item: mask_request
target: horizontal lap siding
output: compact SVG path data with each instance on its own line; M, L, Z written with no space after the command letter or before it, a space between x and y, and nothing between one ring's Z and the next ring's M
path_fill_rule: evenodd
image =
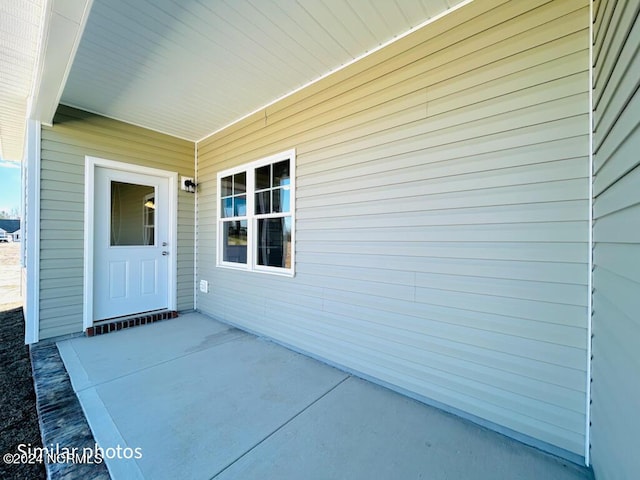
M637 439L640 428L640 417L637 410L640 403L640 305L640 159L640 74L640 4L635 1L598 1L596 5L594 56L594 170L594 260L592 404L592 463L598 479L636 478L640 469L640 460L637 454Z
M194 146L188 142L67 107L61 106L56 114L53 127L43 127L41 145L41 222L40 285L40 339L82 331L83 320L84 210L84 172L86 155L173 171L192 176L194 172ZM183 310L193 309L194 199L192 194L178 192L178 309Z
M199 143L198 278L212 282L209 294L198 293L198 309L418 395L439 402L580 456L584 453L588 252L588 110L588 2L482 2L474 3L338 73ZM292 147L297 148L296 277L287 278L215 268L216 224L216 172Z

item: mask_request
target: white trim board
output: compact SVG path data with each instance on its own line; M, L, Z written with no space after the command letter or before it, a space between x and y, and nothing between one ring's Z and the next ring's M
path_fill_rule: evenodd
M131 164L89 156L85 156L85 198L84 203L85 207L84 222L84 276L83 309L83 330L93 326L93 309L94 235L94 215L95 203L94 199L95 171L96 167L100 167L145 175L164 177L169 180L169 235L169 243L170 259L168 269L169 280L168 287L168 310L177 310L177 198L178 173L159 169Z
M51 125L56 111L58 107L91 10L93 0L76 0L72 2L57 0L51 0L44 2L42 25L38 48L39 52L34 70L34 80L28 106L28 117L40 120L46 125Z
M26 224L24 228L22 241L26 250L26 284L24 304L25 310L25 344L31 344L39 342L40 315L39 301L40 285L40 176L41 152L41 123L34 120L28 120L27 127L26 191L28 196L26 208Z

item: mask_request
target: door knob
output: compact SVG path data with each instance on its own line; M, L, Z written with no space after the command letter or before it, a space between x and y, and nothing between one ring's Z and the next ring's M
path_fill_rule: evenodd
M169 255L169 252L168 251L164 251L163 250L162 255L165 256Z
M162 242L162 246L167 246L168 245L167 242Z

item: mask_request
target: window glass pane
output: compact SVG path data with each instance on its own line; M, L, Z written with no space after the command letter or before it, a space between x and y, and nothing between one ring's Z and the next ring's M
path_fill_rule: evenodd
M229 176L221 179L221 196L223 197L232 195L232 178L233 177Z
M247 220L241 221L231 221L223 222L223 260L226 262L243 263L247 263Z
M273 192L273 212L276 213L285 212L285 213L290 211L290 189L274 189Z
M234 182L234 195L240 194L246 192L246 172L242 172L237 174L233 176Z
M229 217L233 216L233 198L225 198L221 200L221 215L224 219L224 217Z
M289 160L288 160L273 164L273 187L283 186L291 184L290 183L289 164Z
M144 224L143 237L143 245L155 245L155 211L156 207L155 202L155 194L149 194L144 197L145 202L144 207L143 220Z
M266 165L255 170L255 181L256 185L255 186L256 190L260 190L270 188L271 184L270 175L271 165Z
M258 219L257 261L258 265L286 268L291 268L291 217L284 218Z
M155 245L155 188L150 186L111 181L111 191L110 246L142 246Z
M242 195L235 197L234 202L235 212L235 216L245 216L246 214L246 195Z
M271 213L271 208L270 203L271 191L267 189L267 191L256 193L255 198L255 214L262 214Z

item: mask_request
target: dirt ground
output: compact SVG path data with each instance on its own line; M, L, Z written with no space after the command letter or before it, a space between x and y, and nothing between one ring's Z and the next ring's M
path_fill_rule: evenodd
M29 459L24 463L18 455L30 447L42 447L42 444L35 404L36 402L28 347L24 343L24 321L21 307L16 309L0 311L0 455L0 479L45 479L44 466Z
M10 242L8 243L0 243L0 312L21 306L22 304L21 279L20 254L20 242Z
M20 445L42 446L37 414L35 406L35 395L28 347L24 343L24 322L20 284L21 272L19 259L20 243L0 243L0 455L0 479L37 479L46 478L43 464L33 463L23 464L16 455L20 452ZM9 453L14 456L6 457Z

